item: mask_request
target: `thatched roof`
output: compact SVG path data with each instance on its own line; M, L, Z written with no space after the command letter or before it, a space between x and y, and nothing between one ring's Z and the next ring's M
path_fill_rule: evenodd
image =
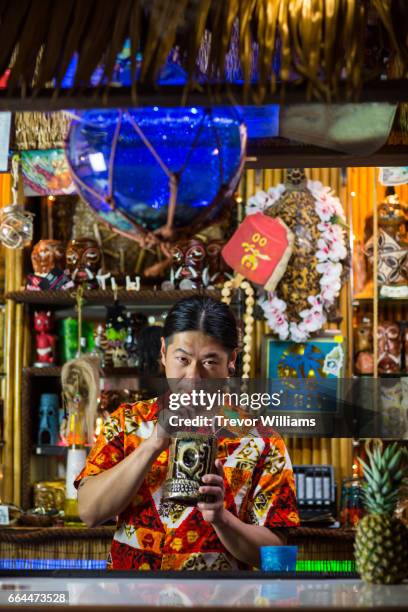
M104 94L114 75L118 56L126 40L131 39L129 60L134 102L136 90L153 86L171 51L176 49L177 60L185 70L190 84L207 81L220 83L242 77L245 91L249 91L249 82L256 76L257 83L250 90L255 102L261 102L279 83L302 83L305 96L328 100L338 97L341 91L348 98L357 98L366 79L379 78L381 72L393 72L393 77L406 78L408 63L407 37L408 23L408 2L403 0L54 0L0 0L0 76L9 69L6 91L13 98L43 95L43 88L53 87L57 93L74 55L78 60L72 91L77 95L84 91L90 96L91 77L99 66L102 70L98 95Z

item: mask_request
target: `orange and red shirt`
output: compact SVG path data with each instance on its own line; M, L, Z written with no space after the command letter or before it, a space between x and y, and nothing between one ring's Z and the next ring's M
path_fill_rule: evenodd
M164 480L167 474L169 451L165 450L156 459L138 491L126 509L119 514L108 560L108 569L171 570L185 569L206 570L220 570L241 569L245 566L234 558L222 544L211 524L204 521L201 512L196 508L162 502ZM299 526L299 521L296 504L294 479L290 460L283 439L279 435L268 437L219 438L217 456L223 463L225 478L225 508L246 523L264 526L270 529ZM74 481L77 488L82 478L98 474L112 467L131 453L146 439L152 435L156 423L159 408L156 400L150 400L120 406L107 420L95 444L88 455L86 465Z

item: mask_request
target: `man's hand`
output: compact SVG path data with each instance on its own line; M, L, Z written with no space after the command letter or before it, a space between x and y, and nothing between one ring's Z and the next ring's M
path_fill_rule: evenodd
M158 456L165 450L169 447L170 441L170 437L167 432L158 421L155 426L154 430L152 434L149 438L145 440L144 444L150 448L154 456Z
M197 507L202 513L204 521L208 522L214 525L221 525L224 521L225 514L224 501L225 494L224 481L224 473L221 461L218 458L215 463L218 474L210 474L204 475L202 479L204 484L199 489L200 494L208 494L214 497L214 502L199 502Z

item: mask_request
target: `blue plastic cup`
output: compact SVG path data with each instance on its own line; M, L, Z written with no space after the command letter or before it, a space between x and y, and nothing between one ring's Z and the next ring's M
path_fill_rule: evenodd
M262 571L281 572L296 572L296 564L298 548L297 546L262 546L260 550L261 567Z

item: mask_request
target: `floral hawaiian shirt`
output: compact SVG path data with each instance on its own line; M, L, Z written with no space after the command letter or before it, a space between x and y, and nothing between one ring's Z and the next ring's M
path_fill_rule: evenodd
M169 451L165 450L156 458L150 471L128 507L119 514L108 560L108 569L171 570L180 569L213 570L245 569L223 546L211 524L204 521L198 508L162 503L163 487L167 472ZM261 525L271 529L298 526L299 522L296 504L294 479L290 460L283 440L278 435L271 437L218 438L218 457L223 463L225 478L225 508L247 523ZM153 433L159 408L156 400L121 405L107 420L95 444L88 455L86 465L74 481L77 488L82 478L97 474L112 467L132 452Z

